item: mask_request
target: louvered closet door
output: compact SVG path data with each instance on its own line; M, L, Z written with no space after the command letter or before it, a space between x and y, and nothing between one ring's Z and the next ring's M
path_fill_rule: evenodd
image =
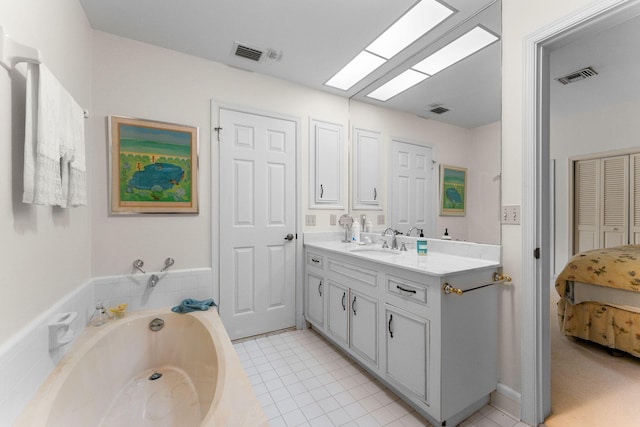
M586 160L582 161L576 161L574 167L574 222L575 226L574 237L574 253L585 251L599 247L598 226L599 221L598 217L599 167L599 160Z
M630 203L629 238L630 243L635 244L640 244L640 154L634 154L630 156Z
M629 201L629 193L628 188L629 184L629 156L624 156L605 158L601 160L601 165L602 175L601 184L600 231L600 247L610 247L628 244L629 228L628 227Z

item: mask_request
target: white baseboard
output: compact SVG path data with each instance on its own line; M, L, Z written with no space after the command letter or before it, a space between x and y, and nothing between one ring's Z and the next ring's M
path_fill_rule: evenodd
M521 394L518 392L503 384L499 383L497 385L496 391L491 394L491 405L504 412L516 419L521 420Z

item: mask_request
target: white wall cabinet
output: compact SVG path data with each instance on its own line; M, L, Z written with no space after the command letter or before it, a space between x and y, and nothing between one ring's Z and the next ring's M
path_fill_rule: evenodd
M356 128L353 132L353 144L352 181L353 203L352 208L356 210L374 210L381 209L381 167L380 163L382 158L382 143L380 133Z
M462 272L444 276L435 276L361 258L335 253L331 250L306 247L308 285L306 289L306 318L316 330L330 340L424 415L433 425L456 425L489 402L489 395L497 387L497 286L479 286L493 283L493 274L502 272L499 267L485 267L469 272ZM464 290L463 295L445 294L442 290L445 283ZM321 297L317 287L320 278L327 288L322 292L323 304L316 300ZM316 310L324 304L324 322L320 322Z
M343 129L341 125L323 122L311 119L310 124L309 152L310 164L310 171L309 176L310 180L309 197L311 209L344 209L343 192L344 183L343 160L344 155L343 142Z

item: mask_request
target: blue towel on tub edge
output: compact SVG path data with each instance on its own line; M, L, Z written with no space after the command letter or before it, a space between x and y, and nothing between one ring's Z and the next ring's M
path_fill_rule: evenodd
M212 306L216 306L215 302L211 299L200 300L188 299L184 299L180 305L176 306L171 309L173 312L180 313L186 313L194 311L204 311L208 310Z

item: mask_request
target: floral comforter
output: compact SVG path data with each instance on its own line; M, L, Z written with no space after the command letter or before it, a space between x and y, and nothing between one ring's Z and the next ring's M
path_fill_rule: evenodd
M565 335L572 336L592 341L607 347L625 351L640 358L640 313L629 311L597 302L585 302L573 305L564 297L567 281L572 281L588 283L636 292L640 292L640 245L628 245L611 248L593 250L580 253L571 258L556 280L555 287L561 297L558 303L558 319L561 332Z
M567 281L582 282L636 292L640 292L640 245L627 245L608 248L603 248L582 252L573 256L556 279L555 286L558 293L562 298L565 294Z

